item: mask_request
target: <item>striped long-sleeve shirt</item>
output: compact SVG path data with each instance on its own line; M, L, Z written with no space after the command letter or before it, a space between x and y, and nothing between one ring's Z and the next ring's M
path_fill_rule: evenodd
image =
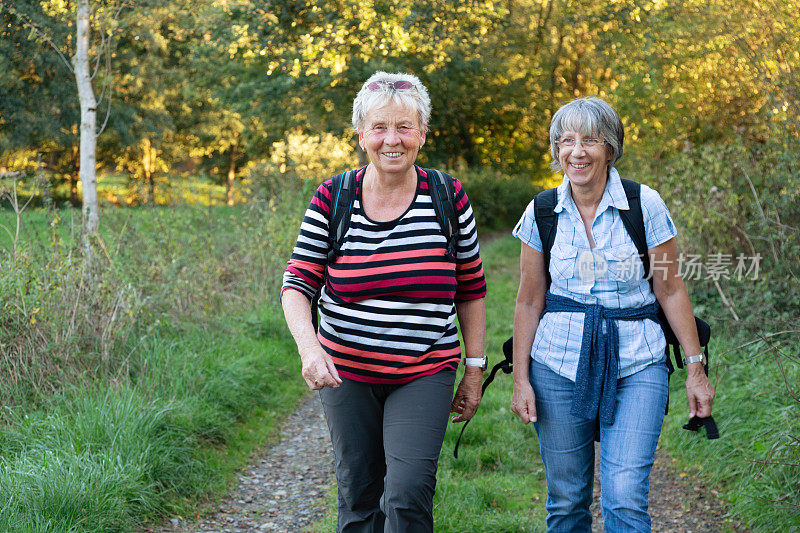
M350 225L344 237L341 254L329 265L327 259L332 180L325 181L317 190L305 214L298 239L284 276L282 292L292 289L300 291L310 298L324 282L319 299L320 317L318 340L332 358L341 376L363 382L399 384L458 365L461 354L455 323L455 302L483 298L486 290L474 218L467 196L458 180L453 181L459 229L455 261L446 257L447 243L436 217L423 168L416 167L418 178L416 194L408 210L396 220L385 222L371 221L361 207L361 182L363 171L359 172Z

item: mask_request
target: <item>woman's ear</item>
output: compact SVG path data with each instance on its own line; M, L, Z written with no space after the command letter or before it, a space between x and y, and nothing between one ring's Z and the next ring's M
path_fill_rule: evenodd
M360 148L361 146L362 151L366 151L364 143L364 136L363 132L359 132L358 135L358 141Z

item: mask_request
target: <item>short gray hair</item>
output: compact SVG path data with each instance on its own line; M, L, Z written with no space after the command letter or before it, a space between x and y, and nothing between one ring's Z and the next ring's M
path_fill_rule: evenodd
M596 136L605 140L611 150L611 166L623 156L624 127L616 111L606 102L598 97L586 97L573 100L560 108L552 117L550 128L550 149L553 160L550 165L553 170L558 171L562 170L559 160L559 141L565 131L570 130L585 136Z
M354 130L357 134L362 131L367 114L370 110L381 107L393 100L417 113L419 124L423 131L427 130L431 112L431 104L427 90L416 76L405 73L390 73L378 71L369 78L362 86L353 103L352 124ZM416 90L396 90L388 84L399 81L409 81ZM371 90L367 87L374 82L384 82L379 90Z

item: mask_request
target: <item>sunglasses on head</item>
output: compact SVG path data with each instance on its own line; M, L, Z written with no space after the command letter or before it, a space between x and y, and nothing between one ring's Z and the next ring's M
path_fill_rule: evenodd
M411 82L403 80L393 82L385 81L374 81L367 85L367 88L371 91L378 91L385 87L394 90L407 90L415 88Z

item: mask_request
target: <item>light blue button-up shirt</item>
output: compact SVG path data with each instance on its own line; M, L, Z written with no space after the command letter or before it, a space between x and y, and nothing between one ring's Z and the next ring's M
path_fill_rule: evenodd
M551 292L587 304L598 304L611 308L634 308L655 302L655 298L644 275L643 266L634 243L624 226L618 210L629 208L617 169L611 168L607 185L591 226L591 233L596 246L591 249L582 219L572 198L567 176L557 190L558 202L554 210L558 215L558 224L550 259ZM531 350L531 357L570 380L575 380L582 338L584 313L547 313L540 321ZM666 343L660 325L650 320L618 321L619 341L619 378L629 376L652 364L664 361ZM648 250L675 237L677 232L666 205L655 190L642 184L640 195ZM537 251L543 251L534 215L534 201L531 201L513 232L514 236Z

